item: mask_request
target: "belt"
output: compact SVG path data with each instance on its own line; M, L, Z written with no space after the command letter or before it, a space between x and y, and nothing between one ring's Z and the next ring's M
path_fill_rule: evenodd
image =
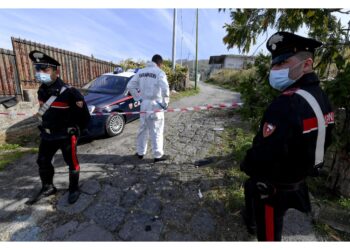
M277 189L283 191L295 191L300 189L304 184L305 183L304 180L301 181L293 183L273 183L273 184L276 188Z
M67 129L51 129L42 127L40 128L39 126L40 131L45 133L48 134L67 134Z

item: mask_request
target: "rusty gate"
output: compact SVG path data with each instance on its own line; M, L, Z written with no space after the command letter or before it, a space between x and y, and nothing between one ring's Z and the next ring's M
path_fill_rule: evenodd
M100 60L80 54L65 50L17 38L11 38L15 57L20 85L22 89L38 88L38 84L35 80L32 63L28 55L31 50L39 50L56 59L61 64L60 68L60 76L63 81L75 87L81 87L103 73L111 72L117 65L113 64L113 63Z
M21 91L20 88L18 75L15 60L15 56L12 50L0 49L0 96L14 96L21 95Z

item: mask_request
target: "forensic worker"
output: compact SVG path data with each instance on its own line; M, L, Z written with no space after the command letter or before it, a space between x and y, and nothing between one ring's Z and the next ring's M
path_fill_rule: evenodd
M323 163L325 150L331 143L331 130L334 125L334 115L327 97L321 88L319 79L313 70L313 58L315 49L323 44L313 39L303 37L287 32L277 32L269 38L266 45L272 56L271 68L269 79L270 85L281 93L268 107L263 116L259 130L253 141L253 145L247 152L245 158L241 164L241 170L250 176L245 185L245 196L246 206L242 214L250 233L257 229L257 237L259 241L281 241L284 214L290 207L308 214L311 210L308 188L304 178L308 176L316 176Z
M136 101L141 101L140 111L151 111L163 109L166 110L169 103L169 85L167 79L166 74L160 69L163 63L163 60L161 56L156 54L152 58L152 62L148 62L145 68L139 70L133 78L128 83L127 88ZM163 144L164 122L164 112L155 112L153 113L142 113L140 116L140 125L137 140L137 155L139 159L142 159L146 153L147 149L148 138L150 134L153 155L155 163L161 161L167 160L170 156L164 155Z
M68 202L71 204L78 200L80 193L78 184L80 168L77 156L77 140L81 130L86 128L90 118L89 112L83 96L74 88L67 85L59 78L59 71L57 67L61 65L53 58L39 51L35 50L30 52L29 56L33 63L35 70L35 78L41 84L37 92L40 108L38 113L38 117L41 122L39 128L41 132L40 136L41 138L37 162L39 167L39 174L42 185L41 191L26 203L32 204L45 197L55 194L57 190L53 183L54 169L52 162L53 157L60 148L65 161L69 166L69 189Z

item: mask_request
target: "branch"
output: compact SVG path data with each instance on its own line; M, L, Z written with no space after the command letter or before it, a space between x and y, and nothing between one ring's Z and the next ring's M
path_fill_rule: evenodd
M350 10L346 11L344 11L341 9L328 9L328 11L329 13L336 12L343 14L350 14Z
M348 11L342 11L340 10L336 12L338 12L344 14L350 14L350 10Z

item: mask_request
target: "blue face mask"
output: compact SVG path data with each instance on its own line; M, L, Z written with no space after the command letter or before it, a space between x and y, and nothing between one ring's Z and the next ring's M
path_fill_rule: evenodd
M52 78L51 80L50 74L45 73L41 72L36 72L35 75L36 80L41 83L43 84L50 85L52 82Z
M289 76L289 68L285 68L287 69L273 70L271 70L270 72L269 79L270 86L277 90L282 91L293 84L296 80L290 79Z
M294 80L290 78L289 77L289 68L284 68L286 69L274 70L270 70L269 81L270 85L275 89L281 91L283 91L297 81L303 74L301 72L301 74L298 78ZM299 64L303 63L303 61L301 62L296 64L293 68L297 67Z

